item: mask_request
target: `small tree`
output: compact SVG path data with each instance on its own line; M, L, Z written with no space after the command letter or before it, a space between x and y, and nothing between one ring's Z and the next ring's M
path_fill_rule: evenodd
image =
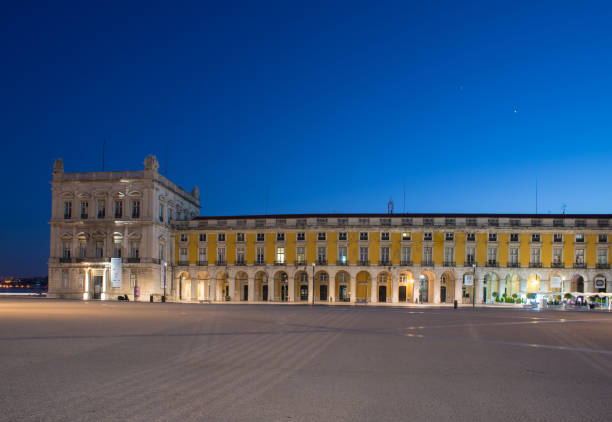
M573 297L570 293L566 293L564 296L564 297L566 300L570 300L574 298Z

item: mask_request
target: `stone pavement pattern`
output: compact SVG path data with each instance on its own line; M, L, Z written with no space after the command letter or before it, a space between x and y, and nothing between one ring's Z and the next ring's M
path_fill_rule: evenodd
M325 420L341 421L446 420L461 421L522 420L612 420L612 314L596 312L543 312L502 309L396 308L251 305L197 305L66 301L43 299L0 299L0 421L88 421L93 420L168 421L302 421Z

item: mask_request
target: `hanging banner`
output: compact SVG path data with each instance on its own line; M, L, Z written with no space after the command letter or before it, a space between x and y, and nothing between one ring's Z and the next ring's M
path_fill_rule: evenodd
M122 258L111 258L111 288L120 288L122 283Z
M163 290L166 286L166 265L164 260L161 260L160 265L160 275L161 287Z
M604 277L596 277L594 281L594 287L598 289L605 289L606 287L606 281Z
M473 274L465 274L464 277L464 286L473 286L474 284L474 278Z
M552 288L561 288L561 284L562 282L561 277L555 276L551 278L550 287Z

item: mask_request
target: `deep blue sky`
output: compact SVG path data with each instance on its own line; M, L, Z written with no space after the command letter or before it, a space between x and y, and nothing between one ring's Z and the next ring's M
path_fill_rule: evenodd
M539 180L539 212L560 212L564 202L569 213L611 213L610 175L612 168L612 6L607 2L419 2L314 3L252 1L246 4L225 2L215 4L94 2L4 5L0 19L2 42L0 117L5 181L1 211L0 275L45 275L48 252L51 165L54 159L62 156L67 172L100 170L102 140L107 139L107 170L140 169L147 153L157 154L164 168L164 142L169 142L168 177L187 189L198 183L202 194L202 215L263 213L268 192L268 212L384 212L391 196L399 213L403 210L402 190L406 189L406 212L535 212L535 179Z

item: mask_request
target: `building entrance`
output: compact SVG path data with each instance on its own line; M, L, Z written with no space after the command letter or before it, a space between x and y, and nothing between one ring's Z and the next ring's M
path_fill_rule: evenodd
M243 299L244 301L248 301L248 285L245 285L243 289Z
M387 287L385 286L379 286L378 289L378 301L381 302L386 302L386 293Z
M399 286L399 301L403 302L406 301L406 286Z
M268 287L267 285L263 285L262 288L262 299L263 301L267 301L268 299Z
M288 285L286 284L281 284L280 289L281 302L282 301L287 301L288 299Z
M319 290L320 288L320 300L323 301L327 301L328 291L328 286L326 285L320 285Z
M95 299L101 299L101 295L103 278L102 276L94 276L93 279L93 294L92 298Z
M340 286L339 287L339 301L341 301L345 302L349 300L348 295L348 288L346 285L342 285Z
M443 303L447 302L446 301L446 286L441 286L440 289L440 301Z
M303 301L307 301L308 299L308 286L304 285L301 285L300 288L299 293L300 291L300 300Z

